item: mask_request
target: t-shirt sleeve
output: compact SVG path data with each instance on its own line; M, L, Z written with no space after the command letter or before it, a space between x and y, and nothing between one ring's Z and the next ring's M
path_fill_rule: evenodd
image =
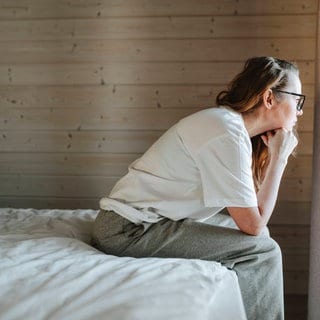
M230 206L239 207L253 207L257 206L257 199L253 181L251 166L252 162L251 149L251 142L246 140L243 135L238 136L226 135L215 139L213 139L201 147L196 154L196 162L199 169L202 183L204 203L206 207L226 207Z

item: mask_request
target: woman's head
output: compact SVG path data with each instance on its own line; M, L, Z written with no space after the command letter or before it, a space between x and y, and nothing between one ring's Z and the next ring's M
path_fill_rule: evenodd
M260 107L267 105L266 99L267 96L274 101L273 106L273 112L267 114L272 114L272 127L269 127L265 130L271 130L284 127L295 132L294 127L296 120L297 112L301 115L303 111L296 111L296 100L293 100L294 96L282 91L300 93L301 89L301 85L299 77L299 71L296 65L287 61L271 57L256 57L247 60L243 69L230 83L228 89L219 93L216 99L217 106L227 106L236 111L243 114L255 112ZM251 136L252 148L252 167L254 180L257 190L263 179L264 172L268 162L268 151L266 146L260 136L261 135Z
M217 95L216 102L218 106L227 106L241 113L249 111L261 105L263 101L263 94L268 89L280 90L286 88L291 74L299 75L299 70L293 63L272 57L255 57L247 60L242 71L233 79L229 85L228 90L222 91Z

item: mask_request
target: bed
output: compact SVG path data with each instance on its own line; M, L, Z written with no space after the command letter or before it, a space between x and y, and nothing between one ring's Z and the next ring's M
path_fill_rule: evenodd
M192 319L239 320L246 319L236 274L217 263L198 260L147 258L137 259L129 257L118 257L101 253L90 245L92 226L97 210L46 210L5 208L0 210L0 320L23 319L72 319L109 319L113 320L164 319Z

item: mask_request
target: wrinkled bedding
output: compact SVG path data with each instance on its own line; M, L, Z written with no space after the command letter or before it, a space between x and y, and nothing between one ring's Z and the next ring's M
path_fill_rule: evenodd
M93 210L45 210L0 208L0 320L19 319L72 319L108 319L113 320L158 319L190 319L238 320L245 319L245 316L236 274L217 263L198 260L147 258L139 259L127 257L118 257L101 253L90 245L92 225L97 212Z

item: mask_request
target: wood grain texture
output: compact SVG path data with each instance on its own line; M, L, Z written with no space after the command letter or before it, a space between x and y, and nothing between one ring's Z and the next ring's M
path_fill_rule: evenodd
M53 176L57 171L61 175L108 175L113 173L117 176L123 175L127 170L128 165L143 153L119 153L107 153L103 152L97 153L92 152L87 153L72 152L68 150L64 152L41 153L43 152L6 152L1 154L0 161L0 174L12 174L16 173L25 174L43 174L47 173ZM312 160L311 156L301 156L290 159L285 172L285 177L297 179L312 179ZM71 139L68 135L65 139Z
M64 131L60 130L0 130L0 152L48 152L97 152L120 153L138 153L145 152L164 132L165 131L145 130L133 130L129 131L111 130L98 131L94 130L87 131L83 131L81 125L73 130ZM312 155L312 143L313 137L311 132L302 132L299 136L300 142L297 149L300 156L308 156ZM7 122L8 129L13 128L9 127L9 123Z
M0 65L0 85L37 85L41 87L43 85L74 85L137 84L191 84L224 85L228 83L236 74L242 70L243 63L231 62L167 62L111 62L113 63L90 64L86 63L80 64L34 64ZM301 81L305 84L314 84L314 62L301 62L299 65Z
M211 85L191 84L187 85L171 84L154 85L148 84L108 85L106 84L101 86L89 85L65 86L60 85L50 86L43 86L17 85L13 86L7 85L0 86L0 102L2 108L62 108L91 108L93 107L100 108L192 108L206 106L214 106L216 97L219 92L226 89L226 85ZM303 92L307 97L304 108L304 115L301 120L308 114L313 114L314 98L314 84L309 85L303 84Z
M250 56L258 56L263 55L276 56L280 55L286 59L298 61L309 61L315 59L315 41L311 38L300 38L298 47L296 38L273 38L263 39L259 38L249 39L232 39L232 50L230 50L230 40L223 39L174 39L164 40L160 39L140 40L133 40L129 39L125 41L121 39L109 40L91 40L75 39L74 41L66 40L38 40L18 42L12 41L2 41L2 45L0 48L0 60L6 64L29 63L84 63L132 61L138 62L161 61L223 61L244 61ZM291 50L294 46L295 50Z
M316 16L311 14L309 15L281 15L265 16L261 15L243 16L194 16L182 17L176 16L154 17L127 17L96 19L53 19L25 20L9 21L11 20L0 21L0 39L13 41L34 40L67 40L74 41L74 39L186 39L195 38L199 39L226 38L272 38L275 34L280 38L286 37L293 38L315 37L315 32Z
M31 19L80 18L95 18L133 16L161 16L176 15L181 16L185 15L190 16L194 15L198 16L217 15L245 15L296 14L308 14L317 12L317 0L306 0L302 1L294 0L289 1L285 0L259 0L253 1L213 0L203 0L200 2L197 0L155 0L149 1L147 6L145 0L132 0L128 1L110 0L102 0L98 1L92 0L81 1L75 0L62 0L58 1L54 0L2 0L0 7L0 18L11 20Z

